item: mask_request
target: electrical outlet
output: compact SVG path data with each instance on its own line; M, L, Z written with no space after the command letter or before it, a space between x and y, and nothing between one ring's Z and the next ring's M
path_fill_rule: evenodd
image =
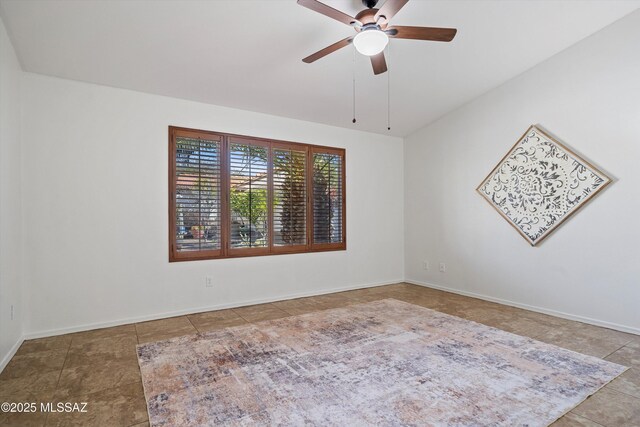
M446 273L446 266L444 262L440 262L439 267L439 271L444 273L445 271Z
M206 276L205 279L205 287L208 288L212 288L213 286L213 278L210 276Z
M429 261L423 261L423 270L429 270L430 268L430 266Z

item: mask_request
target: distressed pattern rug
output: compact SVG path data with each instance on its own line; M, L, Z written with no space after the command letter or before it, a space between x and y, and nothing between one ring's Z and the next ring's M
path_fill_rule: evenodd
M372 425L495 426L544 426L550 424L624 371L625 367L401 301L389 299L225 329L204 334L193 335L138 346L138 354L151 426L236 425L296 425L349 426Z

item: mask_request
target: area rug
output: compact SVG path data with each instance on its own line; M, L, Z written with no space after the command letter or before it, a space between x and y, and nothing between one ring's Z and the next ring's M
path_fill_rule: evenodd
M379 301L182 337L138 346L138 355L151 426L252 425L292 425L352 426L371 425L496 426L547 426L624 371L625 367L401 301L387 299Z

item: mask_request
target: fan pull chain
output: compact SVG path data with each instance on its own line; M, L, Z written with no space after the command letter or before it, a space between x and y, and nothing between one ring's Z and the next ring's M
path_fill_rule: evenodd
M353 81L352 79L353 85L353 118L352 123L356 123L356 85L355 72L356 50L354 45L353 52Z
M389 64L387 68L387 120L388 128L386 129L390 130L391 129L390 124L390 69L391 71L390 62L391 64L390 57L390 47L391 43L389 42L387 46L387 63Z

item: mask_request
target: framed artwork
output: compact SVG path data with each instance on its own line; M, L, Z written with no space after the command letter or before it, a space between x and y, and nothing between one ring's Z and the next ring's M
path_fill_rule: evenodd
M540 242L611 182L611 178L537 127L531 126L476 189L533 247Z

